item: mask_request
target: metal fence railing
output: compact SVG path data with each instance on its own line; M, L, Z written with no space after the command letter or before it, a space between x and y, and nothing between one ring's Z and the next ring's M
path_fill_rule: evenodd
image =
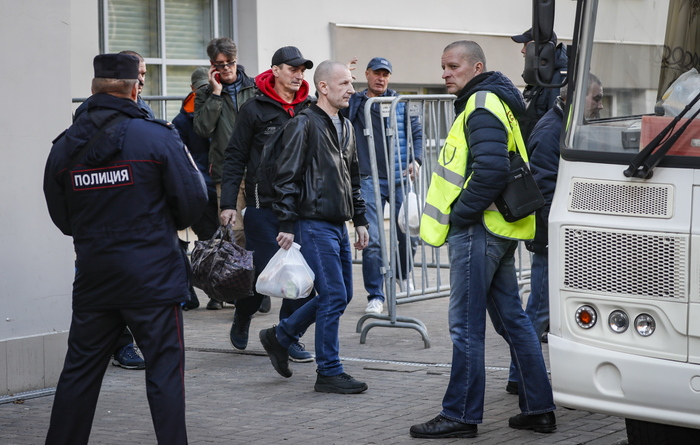
M395 199L397 191L405 197L410 188L416 193L421 211L424 199L439 151L453 121L453 95L403 95L392 97L368 98L363 111L367 128L364 135L368 141L375 195L364 199L374 199L377 204L378 221L370 221L370 224L379 224L379 240L381 251L387 314L365 314L359 319L356 329L360 335L360 342L365 343L368 331L375 327L414 329L421 334L425 347L431 347L426 327L420 320L412 317L402 317L397 314L397 305L450 295L447 277L449 266L445 249L433 247L423 243L418 237L411 237L410 242L406 242L404 252L399 249L398 236L405 236L398 226L394 216L397 209ZM400 147L400 138L404 137L409 159L413 159L415 148L411 130L411 119L417 119L422 128L423 163L413 181L409 178L395 183L395 156ZM388 223L384 221L375 146L378 137L385 141L388 191ZM379 106L379 111L384 123L381 135L374 135L371 124L371 108L376 102ZM405 123L405 135L398 134L397 110L400 104L404 104L402 108L406 114ZM401 256L407 265L407 276L403 277L400 270ZM415 289L406 288L403 283L411 283ZM417 246L414 259L411 245ZM409 227L406 214L405 227Z

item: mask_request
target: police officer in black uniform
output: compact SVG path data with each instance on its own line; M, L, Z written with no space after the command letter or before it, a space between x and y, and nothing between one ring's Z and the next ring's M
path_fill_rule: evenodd
M72 126L55 140L45 168L44 191L51 219L64 234L73 237L76 256L76 270L72 298L73 313L68 340L68 351L57 387L46 444L87 444L103 377L118 338L125 326L130 328L143 354L146 364L146 390L158 444L186 444L184 376L184 348L181 304L189 299L189 261L178 243L177 230L188 227L200 216L207 202L206 188L202 177L177 133L169 123L147 118L137 105L139 59L127 54L104 54L94 58L95 76L87 112L80 114Z

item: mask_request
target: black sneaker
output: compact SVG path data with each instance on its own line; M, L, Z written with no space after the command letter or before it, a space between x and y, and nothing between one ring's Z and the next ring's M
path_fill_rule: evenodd
M258 311L261 313L269 313L271 309L271 299L268 295L263 295L263 299L262 300L261 305Z
M234 315L230 331L230 340L233 347L240 350L245 350L247 346L249 337L249 330L251 321L250 317L246 318L238 314L241 312L236 308Z
M317 378L314 389L318 392L346 394L358 394L368 389L367 384L357 380L345 373L333 376L325 376L317 372Z
M222 303L216 300L210 298L210 299L206 306L206 309L211 310L219 310L223 308L223 307Z
M505 389L508 394L518 395L519 393L519 383L516 381L508 381Z
M198 308L200 305L197 295L193 287L191 285L190 288L190 298L188 302L183 303L182 308L185 311Z
M273 367L283 377L288 378L292 376L292 372L289 368L289 359L288 350L281 345L277 339L275 333L275 325L272 328L260 330L259 337L261 342L271 361Z

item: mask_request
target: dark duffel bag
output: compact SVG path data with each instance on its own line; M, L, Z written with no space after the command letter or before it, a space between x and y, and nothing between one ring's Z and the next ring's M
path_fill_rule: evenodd
M253 253L235 244L232 225L221 226L210 240L196 241L190 257L192 265L192 284L205 291L209 297L222 302L232 303L236 300L252 296L255 279L255 273L253 263Z

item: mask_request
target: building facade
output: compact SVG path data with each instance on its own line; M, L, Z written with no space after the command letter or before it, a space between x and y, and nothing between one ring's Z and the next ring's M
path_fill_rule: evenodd
M251 77L269 68L270 56L281 46L294 45L317 64L326 59L345 61L358 56L356 89L364 88L364 67L374 56L383 56L393 61L392 89L418 93L444 93L440 58L443 47L457 39L472 39L484 46L488 69L502 71L517 84L523 87L521 47L509 38L530 27L531 3L523 1L495 0L488 2L399 0L377 1L304 0L300 2L268 0L29 0L21 2L4 1L0 6L0 54L6 65L0 74L7 99L0 113L0 131L5 172L0 178L0 230L5 250L1 257L0 290L0 397L54 386L62 368L70 319L74 254L70 238L62 235L50 220L42 193L43 169L53 139L70 125L75 99L89 97L93 58L97 53L136 50L147 60L148 71L144 96L184 96L189 90L189 75L195 67L209 65L204 47L211 38L222 35L233 37L239 47L239 62ZM559 2L555 28L563 42L572 38L575 2ZM179 109L180 101L151 102L159 116L172 119ZM606 94L618 86L612 80L606 84Z

